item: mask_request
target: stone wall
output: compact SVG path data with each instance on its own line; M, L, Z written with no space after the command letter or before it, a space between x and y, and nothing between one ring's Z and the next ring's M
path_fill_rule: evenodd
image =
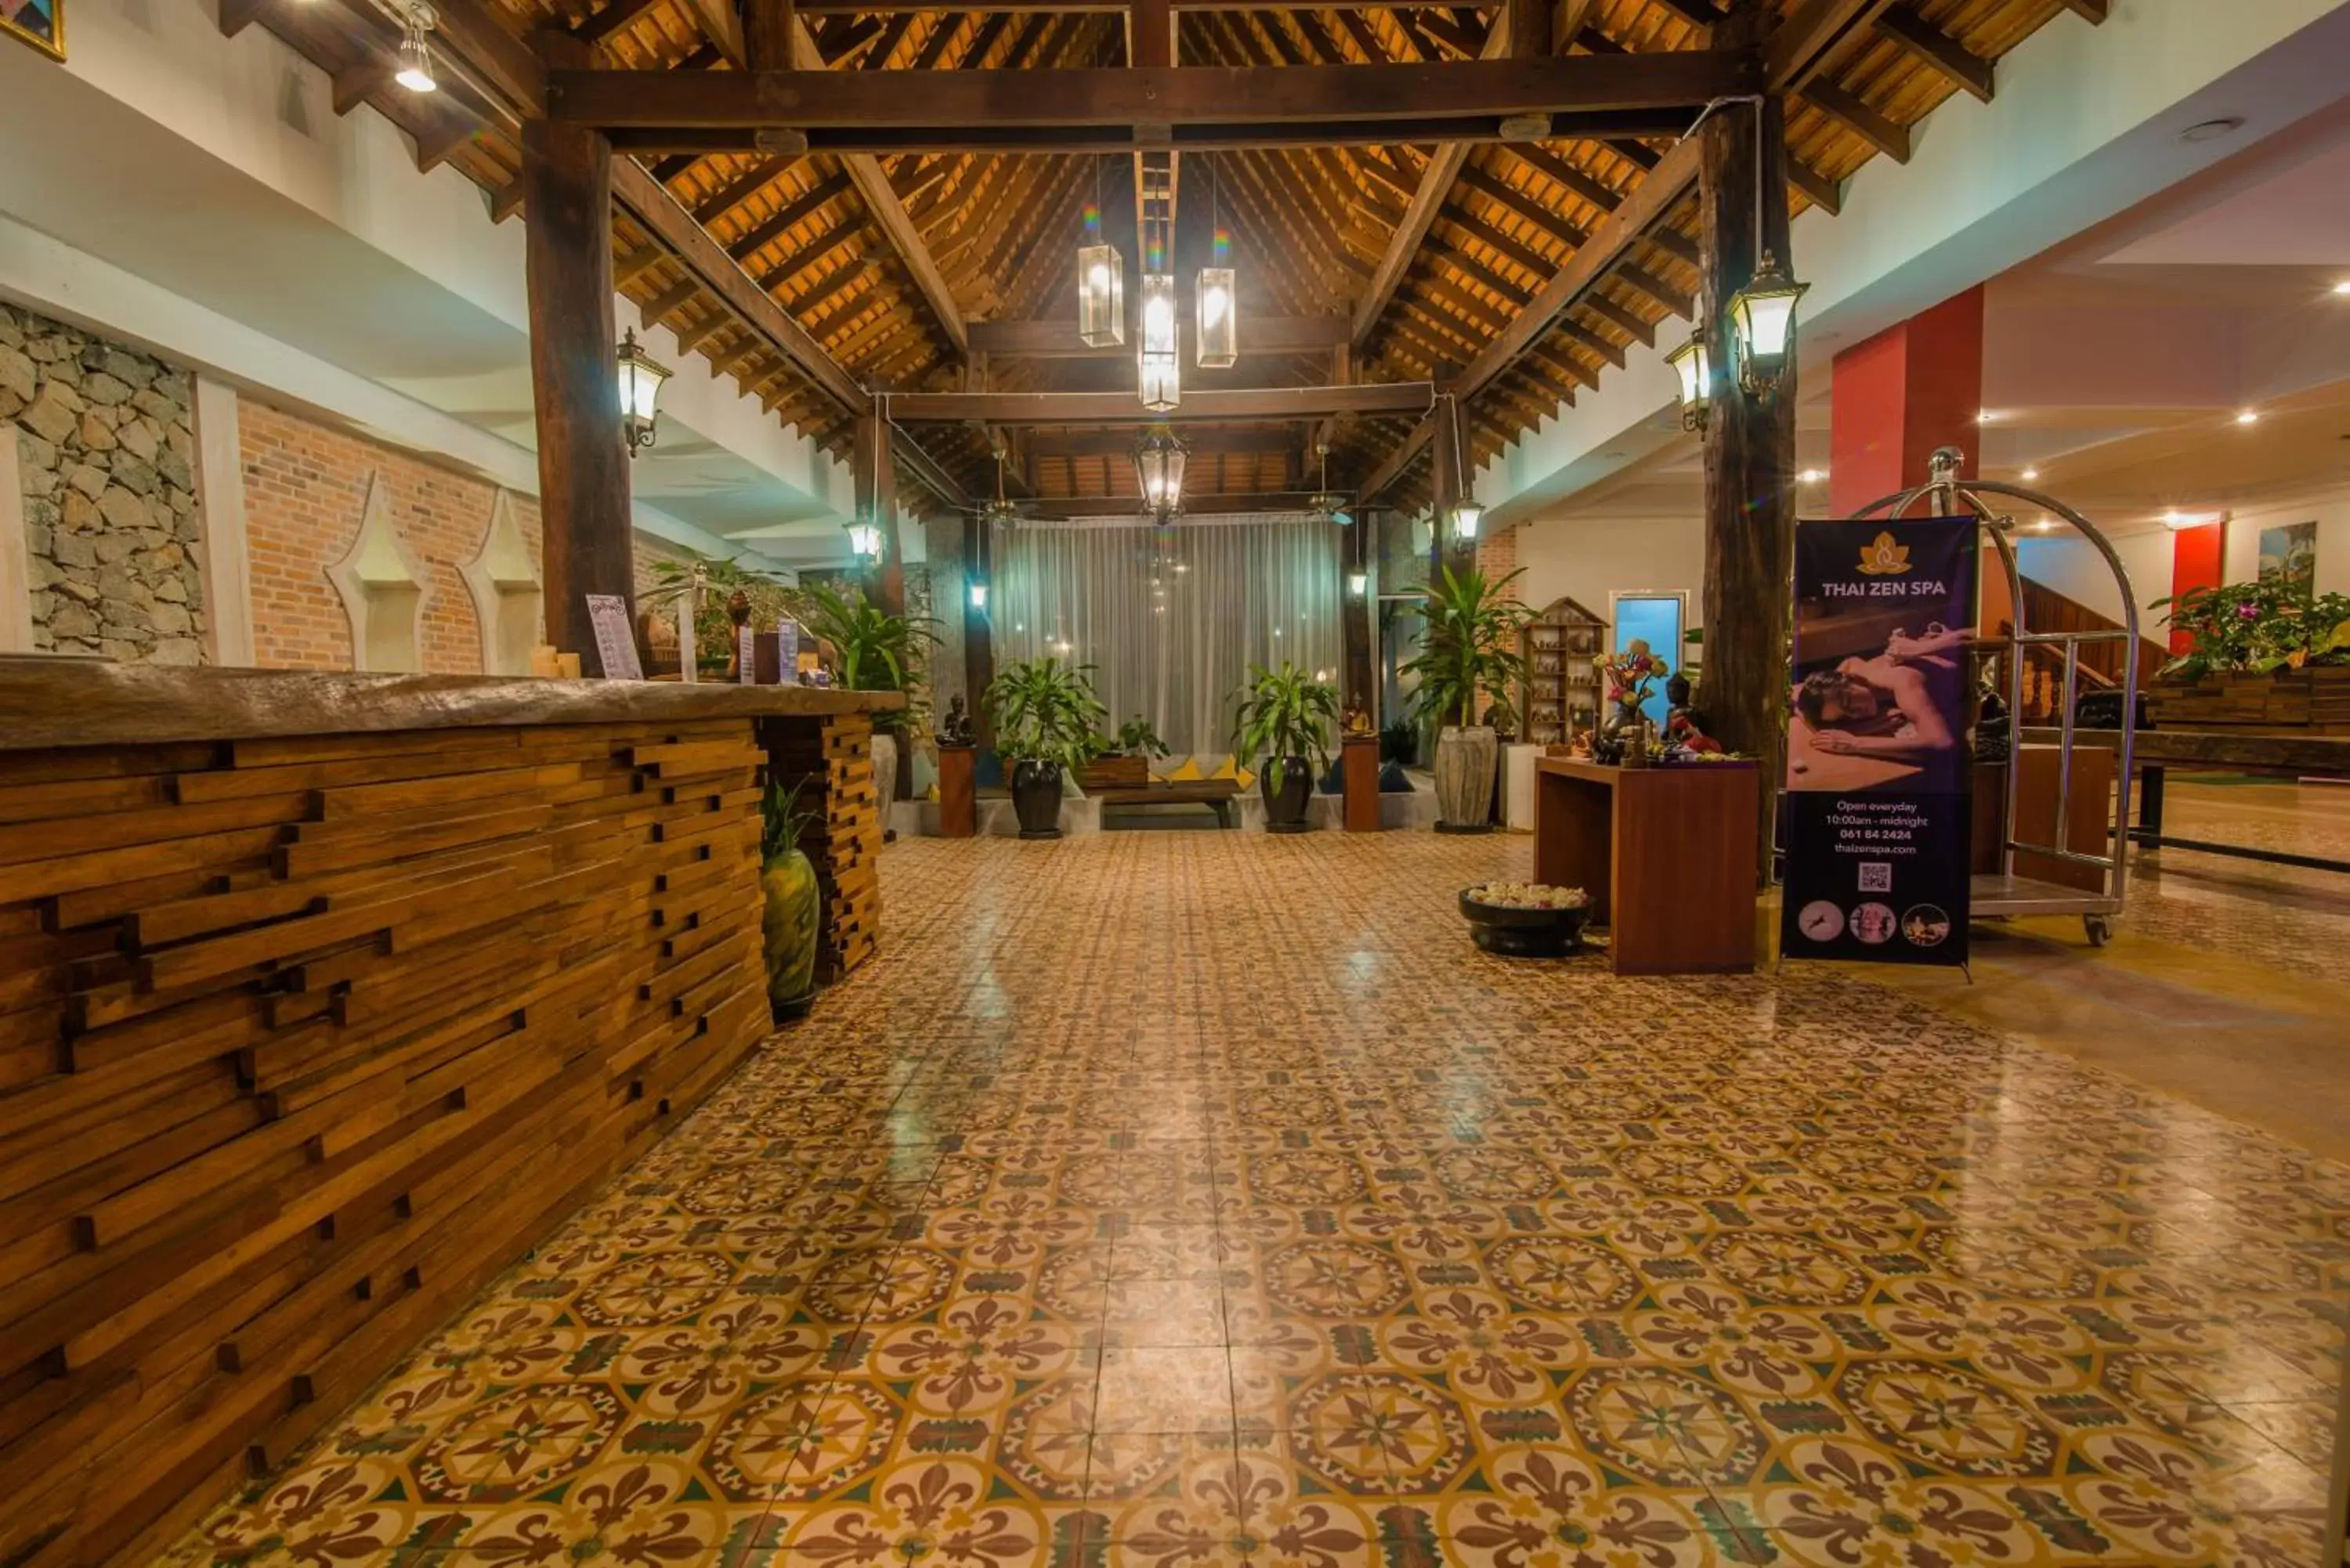
M68 653L98 654L124 662L194 665L207 659L190 376L180 368L26 311L0 304L0 419L15 425L22 482L35 648Z
M354 659L348 617L327 570L348 552L362 524L370 485L380 482L403 552L417 564L423 585L418 642L421 669L432 673L480 673L484 668L479 620L459 568L478 556L491 523L499 487L415 454L248 398L239 400L239 446L244 487L256 663L262 667L349 670ZM542 545L536 498L510 493L517 526L536 558Z

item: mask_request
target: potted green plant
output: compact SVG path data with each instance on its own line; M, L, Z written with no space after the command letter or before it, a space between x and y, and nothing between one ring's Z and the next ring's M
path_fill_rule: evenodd
M877 794L886 821L901 761L901 745L918 739L927 725L928 704L921 686L931 647L938 643L934 618L889 614L864 598L861 593L852 596L821 582L805 586L808 628L834 646L839 684L851 690L900 691L909 696L906 707L874 715L873 768Z
M1242 765L1256 767L1266 812L1267 832L1286 834L1308 831L1307 811L1313 783L1329 765L1326 735L1340 715L1336 687L1314 680L1308 672L1285 660L1277 671L1253 665L1236 710L1234 751Z
M1107 712L1088 680L1092 666L1065 665L1055 658L1014 662L1001 670L982 698L993 723L998 752L1011 765L1011 790L1023 839L1059 838L1058 818L1064 773L1081 769L1089 755L1097 726Z
M764 795L762 846L763 944L772 1015L779 1023L803 1014L813 999L821 893L812 861L798 846L802 835L819 818L819 811L799 805L800 784L788 789L771 780Z
M1457 572L1448 565L1421 604L1424 625L1420 651L1402 670L1416 677L1415 711L1440 724L1434 765L1440 832L1487 832L1499 750L1492 728L1474 722L1481 692L1503 693L1525 679L1525 661L1518 650L1522 629L1533 613L1506 592L1521 571L1492 581L1473 566Z
M1136 713L1114 735L1096 738L1088 759L1079 774L1080 786L1087 790L1147 784L1150 761L1169 754L1170 748L1143 716Z
M773 625L794 613L794 587L783 578L763 569L744 566L740 556L721 559L659 557L650 564L651 587L638 597L640 609L665 608L679 617L700 568L702 590L692 615L697 672L713 675L723 674L733 651L733 629L727 605L734 591L743 591L753 607L753 626Z

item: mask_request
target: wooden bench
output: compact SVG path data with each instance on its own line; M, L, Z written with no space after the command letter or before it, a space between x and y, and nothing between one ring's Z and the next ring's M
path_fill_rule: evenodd
M1230 778L1187 781L1155 780L1147 784L1110 786L1087 791L1088 795L1100 803L1105 812L1114 806L1176 805L1204 805L1213 811L1221 826L1227 828L1233 826L1232 804L1238 794L1238 782Z

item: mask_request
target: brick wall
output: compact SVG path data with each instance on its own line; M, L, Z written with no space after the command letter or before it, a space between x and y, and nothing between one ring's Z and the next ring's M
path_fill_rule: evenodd
M240 454L244 481L256 664L276 668L349 669L354 661L348 619L326 569L348 554L360 529L371 480L380 480L400 541L423 580L420 654L424 671L474 674L483 669L481 636L473 601L458 569L479 553L492 519L497 487L404 452L246 398L239 409ZM540 519L536 498L514 494L515 522L535 556L540 548Z
M1498 582L1518 567L1518 529L1512 527L1480 538L1477 550L1477 566L1490 582Z

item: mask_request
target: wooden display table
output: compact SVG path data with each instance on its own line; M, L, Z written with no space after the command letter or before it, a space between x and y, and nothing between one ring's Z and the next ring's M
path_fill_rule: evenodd
M1591 923L1608 927L1611 964L1616 974L1739 972L1752 970L1755 960L1758 774L1752 764L1723 763L1627 770L1573 758L1545 757L1539 762L1535 824L1535 879L1544 884L1583 887L1590 896Z
M1381 831L1379 776L1379 737L1375 733L1345 736L1342 742L1342 780L1345 830L1351 833Z

